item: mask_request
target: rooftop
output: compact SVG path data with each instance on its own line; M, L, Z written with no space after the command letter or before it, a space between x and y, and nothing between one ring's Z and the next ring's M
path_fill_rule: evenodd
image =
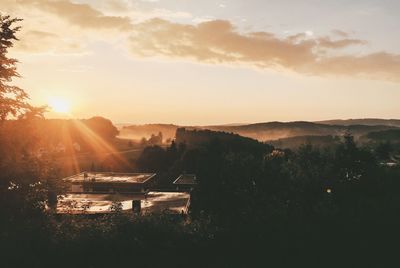
M182 174L172 183L177 184L197 184L196 177L196 175L192 174Z
M64 181L71 182L87 182L110 183L140 183L140 184L144 183L155 176L157 174L151 173L123 173L101 172L84 172L65 178Z
M190 202L190 194L183 192L149 192L146 199L141 201L142 210L146 213L150 213L161 212L166 211L174 213L180 213L182 212L186 213Z
M66 214L89 214L110 213L112 203L116 201L122 203L122 210L130 211L132 208L132 200L141 200L141 209L142 213L151 213L167 211L171 213L181 213L182 211L187 214L187 210L190 200L190 194L181 192L149 192L146 196L143 194L122 194L118 195L110 194L68 194L59 196L59 201L57 205L57 213Z

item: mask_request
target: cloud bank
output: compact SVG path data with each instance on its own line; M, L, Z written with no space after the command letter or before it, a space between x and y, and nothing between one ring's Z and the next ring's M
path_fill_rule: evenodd
M0 0L4 7L14 8L16 2L20 9L34 9L63 21L68 24L79 28L83 33L96 31L107 30L115 31L116 35L128 36L128 47L134 56L149 57L162 56L174 59L188 59L211 64L217 64L246 65L265 69L289 71L305 75L326 76L345 76L396 82L400 83L400 55L383 51L374 53L359 55L349 52L360 46L365 45L366 41L352 38L349 33L336 29L332 31L332 36L317 37L301 33L286 37L281 37L274 33L266 32L250 32L244 33L237 30L231 22L224 20L213 20L195 24L176 23L164 19L156 18L141 22L133 22L135 18L111 15L96 9L94 5L73 2L69 0ZM61 39L61 33L38 29L31 29L26 35L27 40L23 42L19 48L31 52L40 50L39 44L35 47L30 46L30 38L45 42L49 46L56 43L57 38ZM79 42L85 42L79 39L72 41L65 46L68 48L83 47Z
M265 32L258 32L240 33L229 21L221 20L215 20L193 25L173 23L165 20L153 19L146 22L135 25L132 34L129 39L129 44L131 52L137 55L144 56L160 55L175 58L186 58L214 64L223 63L233 64L238 63L269 69L285 69L302 74L324 76L347 76L400 82L400 55L382 52L358 56L344 54L343 49L353 46L365 45L366 41L349 38L342 33L338 40L327 37L307 38L306 34L302 33L285 38L281 38L273 33Z
M129 30L132 26L129 18L127 17L105 15L104 13L94 8L90 5L81 3L76 3L69 0L18 0L14 1L10 0L2 0L9 5L19 5L20 7L35 8L39 10L56 16L67 21L72 25L75 25L83 28L98 29L112 29Z

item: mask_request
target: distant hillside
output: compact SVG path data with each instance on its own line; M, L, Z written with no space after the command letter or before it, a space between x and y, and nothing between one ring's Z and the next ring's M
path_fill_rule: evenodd
M148 138L153 134L157 135L160 132L162 132L164 141L170 138L172 138L171 139L175 137L176 129L180 127L179 126L171 124L147 124L143 125L137 125L123 126L120 130L120 132L119 137L123 138L141 140L143 137Z
M230 132L262 141L274 140L299 136L341 136L347 132L349 132L357 138L370 132L375 131L381 131L395 128L391 126L379 126L357 125L343 126L345 125L334 125L305 122L299 121L301 122L276 122L262 123L238 126L213 126L207 127L208 129L220 131Z
M230 151L252 152L255 153L263 153L267 151L269 152L272 150L272 146L247 137L243 137L236 134L217 131L206 130L202 130L194 129L190 130L183 128L178 128L176 134L176 143L185 143L189 147L200 147L215 143L222 148L229 148Z
M400 127L400 119L386 119L370 118L367 118L363 119L357 119L337 120L328 120L315 122L317 123L333 125L341 125L345 126L354 125L367 125L372 126L381 125L397 127Z
M332 136L328 135L330 136L299 136L279 139L277 140L267 141L267 142L275 147L283 149L289 148L290 149L296 149L302 145L307 144L312 144L313 146L324 147L329 147L333 145L337 144L341 141L339 136Z
M302 136L341 136L347 132L349 132L357 138L374 131L380 131L392 129L396 129L394 126L376 125L334 125L300 121L298 122L272 122L252 124L242 125L225 125L203 126L189 126L191 127L181 126L187 129L204 129L233 133L246 137L252 138L261 141L268 141L293 137ZM123 127L120 131L120 137L134 139L140 139L143 137L149 138L152 134L163 133L164 140L175 137L175 132L180 126L169 124L151 124L147 125L136 125Z
M371 132L364 136L370 140L378 142L388 141L396 143L399 143L400 141L400 129L393 129L389 130L375 132Z

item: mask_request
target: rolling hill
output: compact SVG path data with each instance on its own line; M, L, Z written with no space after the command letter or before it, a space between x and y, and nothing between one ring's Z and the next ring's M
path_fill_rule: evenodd
M324 124L300 121L298 122L276 122L262 123L238 126L209 126L208 129L229 132L256 139L262 141L267 141L293 137L302 136L340 136L348 132L355 136L357 138L373 131L380 131L396 128L392 126L384 126L380 125L376 126L362 125L348 125L350 126Z
M176 130L181 127L188 129L206 129L216 131L220 131L237 134L246 137L252 138L261 141L269 141L289 138L301 136L302 137L327 136L341 136L347 132L353 135L357 138L364 136L371 132L383 131L397 128L396 126L388 125L371 125L357 124L351 125L343 124L317 123L311 122L299 121L297 122L273 122L239 125L225 125L203 126L181 126L169 124L157 124L139 125L125 126L120 131L120 137L134 139L140 139L143 137L149 138L152 134L163 133L164 140L175 137Z
M342 125L346 126L353 125L367 125L371 126L382 125L387 126L400 127L400 119L388 119L370 118L367 118L363 119L357 119L337 120L329 120L314 122L317 123L333 125Z

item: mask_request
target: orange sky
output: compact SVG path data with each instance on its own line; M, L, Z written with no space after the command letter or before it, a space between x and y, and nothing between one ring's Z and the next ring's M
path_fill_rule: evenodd
M27 90L36 105L47 104L56 98L71 106L70 116L82 118L97 115L105 116L117 123L149 123L208 124L271 121L312 120L367 117L400 118L398 103L400 99L400 37L395 33L400 25L396 10L400 10L400 4L395 1L362 0L348 1L340 0L314 1L310 0L298 1L281 0L265 1L193 1L173 0L169 1L121 0L80 1L64 0L0 0L0 10L5 13L24 18L23 29L19 34L20 40L12 51L12 55L20 60L19 70L23 78L14 82ZM66 116L51 111L47 117Z

